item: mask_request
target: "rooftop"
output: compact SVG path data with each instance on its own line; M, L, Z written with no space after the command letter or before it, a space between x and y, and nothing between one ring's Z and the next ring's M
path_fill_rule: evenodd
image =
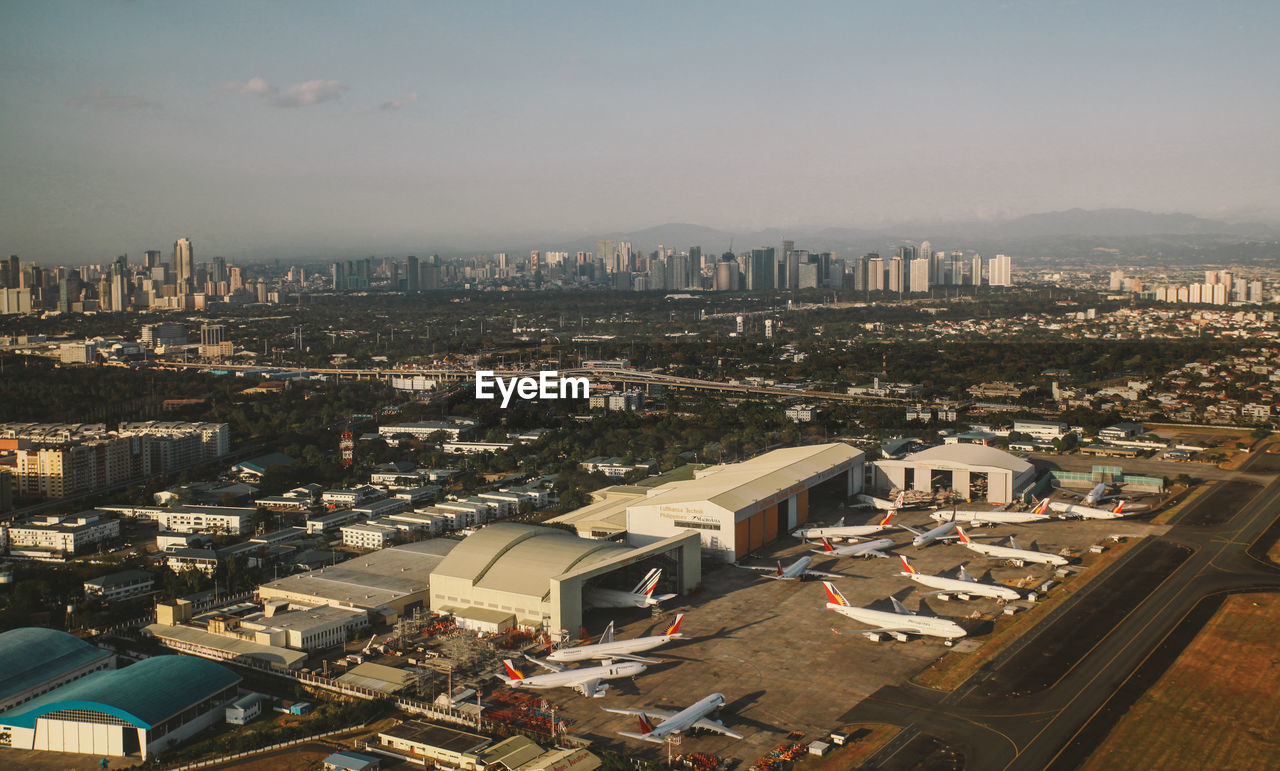
M997 448L978 444L952 444L932 447L905 457L904 462L926 461L965 466L985 467L1011 471L1017 474L1027 473L1033 470L1032 464L1022 458Z
M392 737L417 744L425 745L456 753L475 752L491 743L490 739L486 737L418 721L408 721L384 731L379 735Z
M421 542L380 550L331 566L286 577L263 585L263 589L295 593L367 608L387 603L409 594L426 591L431 573L441 561L459 542L448 539L430 539Z
M583 539L556 528L507 522L500 522L486 526L464 540L439 565L432 574L467 580L476 587L517 594L543 596L551 579L578 567L607 560L631 550L627 547L603 541Z
M22 692L51 678L113 654L62 631L32 627L22 627L0 633L0 700Z
M153 574L140 570L125 570L85 581L84 585L99 587L103 589L125 585L154 578Z

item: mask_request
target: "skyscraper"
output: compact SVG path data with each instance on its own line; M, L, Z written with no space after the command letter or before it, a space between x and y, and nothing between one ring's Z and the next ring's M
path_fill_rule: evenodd
M972 282L974 286L980 286L982 283L982 272L983 260L980 254L975 253L972 259Z
M909 291L914 292L925 292L929 291L930 285L930 268L932 260L924 257L920 257L910 261Z
M992 286L998 286L1007 287L1013 285L1011 274L1011 259L1008 255L998 254L988 262L988 283Z
M798 272L799 256L794 248L794 241L788 240L782 240L781 245L779 282L777 287L794 289L798 287Z
M773 248L758 248L752 250L748 265L747 282L747 291L767 291L775 288L775 279L777 274L775 253Z
M193 290L193 284L195 277L192 241L184 237L175 241L173 262L179 294L190 294Z
M420 290L421 273L419 266L419 261L416 255L407 256L406 265L406 290L410 292L416 292Z
M885 271L884 260L876 254L872 254L867 258L866 291L883 291L885 288Z
M898 253L893 256L890 260L888 270L888 281L887 290L895 293L902 294L905 290L905 262L902 248L899 248Z

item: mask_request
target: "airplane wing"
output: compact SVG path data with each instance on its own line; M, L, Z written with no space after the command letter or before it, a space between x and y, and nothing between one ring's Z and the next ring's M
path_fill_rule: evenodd
M923 531L914 528L905 524L900 523L898 526L916 535L922 535Z
M726 728L720 721L704 718L694 723L692 727L718 733L736 739L743 739L743 735Z
M667 720L677 714L675 711L669 711L639 708L601 708L607 712L629 715L643 715L649 718L657 718L663 721Z
M806 570L803 575L812 577L833 578L847 578L848 576L840 574L816 570Z
M565 667L543 660L538 659L525 653L525 658L532 662L541 666L552 672L561 672L565 670Z
M604 691L608 689L608 684L602 684L600 678L591 678L586 680L579 682L573 686L585 697L590 698L604 695Z
M660 660L642 657L634 654L614 653L612 654L595 656L596 659L612 660L619 660L634 661L649 664L655 664L664 663Z
M878 633L893 633L920 634L919 627L878 627L872 628L853 630L843 630L831 629L837 634L855 634Z
M745 569L757 571L765 574L764 577L777 579L781 577L777 573L776 567L754 566L742 565L738 564L737 567Z

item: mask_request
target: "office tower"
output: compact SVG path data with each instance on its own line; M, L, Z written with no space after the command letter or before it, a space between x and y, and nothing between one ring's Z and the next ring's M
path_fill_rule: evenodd
M738 279L738 271L736 262L731 254L726 253L720 262L716 264L715 273L715 290L720 291L733 291L737 289Z
M818 264L813 262L805 262L798 263L797 276L797 288L802 289L811 289L819 287Z
M885 290L885 264L883 259L877 255L873 254L868 257L867 262L866 291L881 291Z
M158 250L146 250L144 253L144 264L148 271L162 264L161 257L161 252Z
M928 240L924 240L920 245L918 252L918 257L927 260L932 260L933 254L932 248L930 243Z
M895 255L903 260L904 264L906 264L916 257L916 247L909 245L903 245L896 248Z
M781 288L794 289L798 288L798 271L799 265L802 261L800 252L794 249L794 241L782 241L783 252L781 258L782 271L779 286Z
M419 265L419 261L416 255L407 256L406 275L406 290L410 292L416 292L420 290L421 274Z
M202 324L200 329L201 345L209 346L221 344L224 340L225 326L218 324Z
M233 293L245 288L244 269L240 266L231 266L227 289L228 293Z
M776 269L776 261L774 249L770 247L753 249L749 258L747 280L747 291L766 291L775 289Z
M931 260L923 257L910 260L909 292L928 292L930 285L930 270Z
M1262 282L1258 280L1249 282L1246 301L1252 303L1263 303L1263 286Z
M1123 270L1116 269L1109 272L1109 282L1108 287L1109 291L1120 291L1122 287L1125 275Z
M1005 287L1014 285L1011 278L1011 259L1008 255L998 254L988 262L988 283L992 286L1000 286ZM1140 288L1134 290L1140 292Z
M540 269L541 255L537 249L530 252L529 265L529 271L531 274L536 272Z
M11 255L8 260L7 276L5 278L5 286L8 288L23 288L23 278L21 270L21 264L18 255Z
M1213 285L1218 283L1219 272L1216 270L1204 270L1205 278L1204 284Z
M950 281L951 285L958 286L964 284L964 276L965 272L962 252L957 250L952 252L950 256Z
M193 247L191 241L184 237L175 241L173 263L179 294L191 294L195 278Z
M331 273L332 289L335 291L342 291L346 289L345 267L342 262L336 262L331 265Z
M891 292L902 294L905 290L905 271L904 260L901 247L898 251L890 260L888 267L888 282L886 289Z
M611 240L602 239L597 241L596 257L604 261L608 272L617 272L618 268L617 261L617 247L615 242Z
M974 286L978 286L982 284L982 270L983 260L980 254L975 253L972 259L971 269L972 271L972 282Z
M691 268L692 262L688 254L675 254L667 259L669 278L666 288L680 290L690 288L692 273Z

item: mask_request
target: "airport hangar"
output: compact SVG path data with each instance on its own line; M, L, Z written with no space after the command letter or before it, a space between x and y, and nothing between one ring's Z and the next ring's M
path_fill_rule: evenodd
M938 488L950 489L966 499L972 499L975 492L980 496L984 480L986 485L985 499L994 504L1012 503L1016 495L1035 482L1036 472L1032 464L1024 459L999 449L979 444L952 444L931 447L896 460L888 459L876 461L873 465L874 471L873 487L877 490L912 489L930 492Z
M641 546L690 530L699 534L703 553L732 563L808 522L814 495L841 502L863 489L865 453L840 442L775 450L740 463L716 465L696 471L693 480L674 481L651 488L619 485L595 492L596 502L552 520L574 526L582 536L599 538L624 537L630 545Z
M582 625L584 589L599 585L626 591L632 589L652 567L661 567L664 572L663 584L684 593L693 589L701 581L701 556L696 532L681 532L638 548L610 541L580 538L559 528L500 521L484 527L454 547L430 574L431 610L452 615L465 628L490 632L516 627L542 631L558 639L573 633Z
M236 697L241 677L230 669L204 659L187 656L167 655L150 657L123 669L99 670L57 688L0 715L0 737L7 737L7 746L21 749L84 753L107 756L139 755L142 759L225 719L225 706Z

